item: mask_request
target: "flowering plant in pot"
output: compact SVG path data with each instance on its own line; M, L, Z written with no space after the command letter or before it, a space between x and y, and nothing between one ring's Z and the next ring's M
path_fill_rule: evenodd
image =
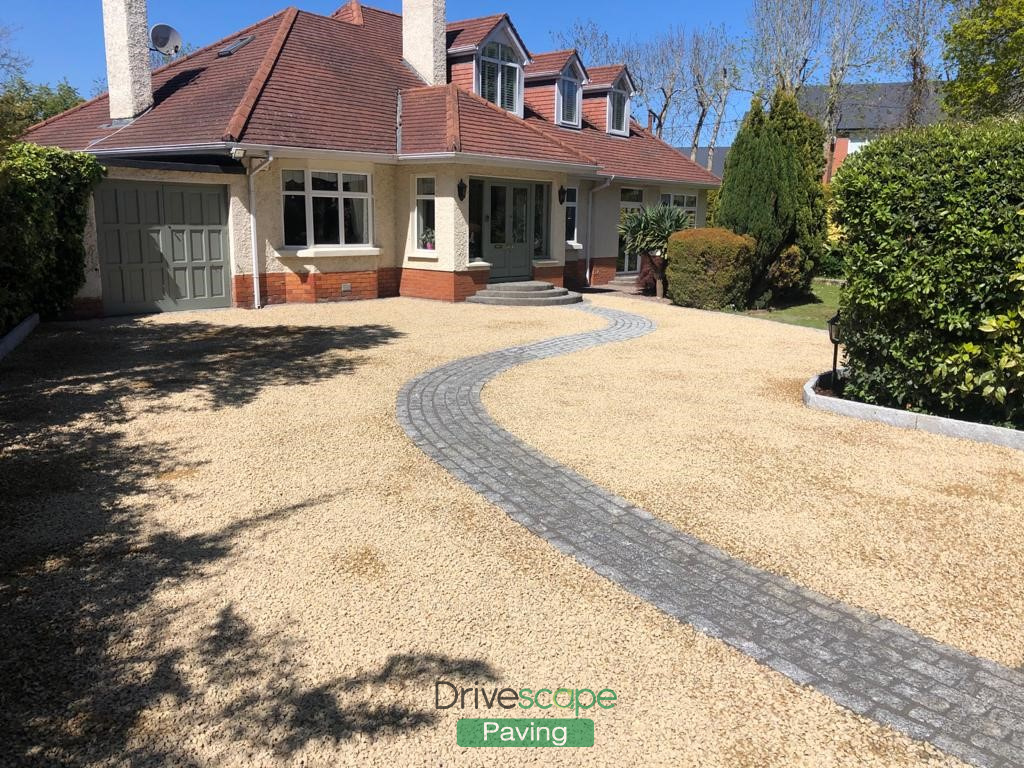
M421 247L426 250L435 250L435 233L433 229L427 229L420 235Z

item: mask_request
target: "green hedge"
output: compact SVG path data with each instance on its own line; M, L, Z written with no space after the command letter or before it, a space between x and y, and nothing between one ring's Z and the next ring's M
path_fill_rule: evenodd
M28 144L14 144L0 158L0 335L34 312L50 317L65 311L84 282L85 249L83 239L91 192L103 175L103 169L92 156Z
M751 287L756 244L752 237L738 235L721 228L699 228L677 232L669 239L667 271L668 294L674 304L705 309L718 309L744 306Z
M847 283L841 299L850 378L845 392L857 399L872 403L1019 427L1024 426L1024 242L1024 127L1020 120L972 125L941 125L897 133L874 142L846 160L836 178L836 223L843 229L840 247Z

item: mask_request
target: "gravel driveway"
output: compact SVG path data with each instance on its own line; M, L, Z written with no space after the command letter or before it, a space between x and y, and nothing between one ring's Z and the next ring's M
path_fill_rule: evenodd
M587 765L818 766L956 764L932 749L844 711L829 701L670 619L537 540L429 461L404 436L393 415L397 392L415 374L458 357L603 325L580 312L462 306L398 299L373 302L179 314L144 319L44 327L0 367L0 713L0 763L54 765L490 765L495 756L455 746L455 722L468 712L434 709L434 682L438 677L468 686L613 688L620 698L615 709L595 713L597 746L585 755ZM533 438L572 446L594 430L594 403L614 381L638 397L647 383L619 376L616 357L597 369L568 358L517 370L493 386L510 386L523 413L546 425ZM734 336L733 317L700 328L711 344L731 344L745 372L765 339ZM645 446L613 412L590 446L604 463L605 441L629 448L634 468ZM810 355L804 330L780 327L776 355L794 370ZM513 751L500 755L506 764L579 765L580 753ZM691 367L662 362L658 375L684 386ZM752 385L772 388L780 411L788 413L782 380ZM611 471L600 480L624 495L635 493ZM697 329L683 327L674 332L684 350ZM637 371L645 354L618 349ZM558 415L590 401L572 424ZM506 402L499 418L522 425Z

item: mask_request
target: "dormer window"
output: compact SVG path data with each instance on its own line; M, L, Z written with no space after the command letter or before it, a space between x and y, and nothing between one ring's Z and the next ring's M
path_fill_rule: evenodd
M581 127L583 75L571 62L562 73L557 83L556 98L556 119L560 125L577 128Z
M629 113L629 98L627 92L616 88L609 92L608 101L608 133L625 136L629 135L628 125Z
M510 112L520 113L522 100L522 67L518 57L510 46L497 42L490 42L482 48L480 56L480 84L479 93L485 99Z

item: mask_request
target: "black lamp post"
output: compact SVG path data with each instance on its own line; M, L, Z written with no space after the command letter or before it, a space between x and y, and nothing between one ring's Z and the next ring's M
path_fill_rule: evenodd
M842 336L841 315L837 312L828 322L828 330L830 340L834 347L831 388L835 392L838 387L838 361L839 347L842 342Z

